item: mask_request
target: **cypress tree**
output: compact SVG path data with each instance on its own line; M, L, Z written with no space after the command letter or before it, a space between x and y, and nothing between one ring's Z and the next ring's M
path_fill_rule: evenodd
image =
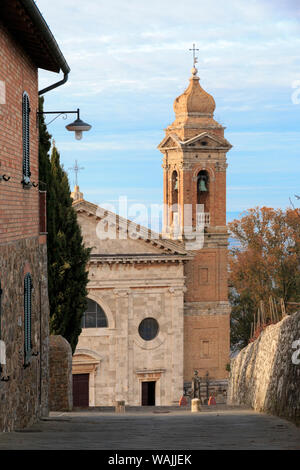
M70 189L67 175L60 162L60 155L54 143L52 147L51 158L49 152L51 145L51 137L47 130L43 117L40 121L40 181L46 184L47 196L47 220L48 242L48 281L50 312L50 334L61 335L68 340L74 353L81 330L81 319L86 307L88 275L86 265L89 258L90 249L84 247L80 228L77 221L77 217L72 205L72 199L70 195ZM43 100L40 100L40 109L43 109Z

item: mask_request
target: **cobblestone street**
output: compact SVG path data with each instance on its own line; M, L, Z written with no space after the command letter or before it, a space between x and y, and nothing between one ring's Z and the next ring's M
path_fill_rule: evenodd
M300 450L300 429L289 422L275 417L257 413L247 409L232 409L228 408L210 411L206 410L196 414L192 414L185 410L156 410L151 408L146 410L130 410L121 415L106 411L91 410L68 413L51 413L50 417L36 424L28 429L12 433L0 434L0 450L57 450L61 449L68 450L161 450L190 450L239 449L256 450L260 449L281 450Z

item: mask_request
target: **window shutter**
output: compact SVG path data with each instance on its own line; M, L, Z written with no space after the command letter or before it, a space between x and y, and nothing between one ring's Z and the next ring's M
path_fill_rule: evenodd
M24 341L25 361L25 365L27 365L31 356L31 318L32 298L31 300L32 292L32 280L30 274L26 274L24 281Z
M31 175L30 170L30 106L28 94L25 91L23 95L22 109L22 113L23 135L23 184L29 184Z
M46 234L47 232L47 192L45 191L39 191L39 203L40 229L40 234Z

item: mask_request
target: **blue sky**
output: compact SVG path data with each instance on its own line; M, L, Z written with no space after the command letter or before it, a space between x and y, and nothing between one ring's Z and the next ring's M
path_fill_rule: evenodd
M161 154L156 147L165 135L163 129L174 121L173 101L187 87L192 65L192 56L188 49L195 43L198 48L198 68L202 86L214 96L217 105L215 118L226 127L226 137L234 147L229 154L227 210L235 213L257 205L286 208L289 204L289 198L300 193L299 175L300 123L300 6L298 1L286 0L213 0L209 2L201 0L151 0L111 1L87 0L75 4L74 0L37 0L38 4L72 70L67 85L45 95L45 110L81 109L82 118L94 126L79 143L65 129L65 125L74 119L71 114L66 122L60 118L48 127L61 153L61 159L66 169L70 168L76 159L84 169L79 176L79 183L86 199L99 204L116 201L119 196L127 196L129 201L147 204L160 204L162 200L162 182ZM40 89L60 78L55 74L40 71ZM71 186L75 179L70 172Z

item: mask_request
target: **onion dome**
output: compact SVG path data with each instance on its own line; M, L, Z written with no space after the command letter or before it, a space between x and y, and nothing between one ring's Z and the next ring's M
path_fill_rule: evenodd
M198 71L194 66L192 72L192 76L190 79L190 83L188 87L183 94L176 98L174 105L174 110L177 118L182 115L195 116L203 116L212 117L216 107L215 101L213 97L203 89L199 83L200 79L197 75Z

